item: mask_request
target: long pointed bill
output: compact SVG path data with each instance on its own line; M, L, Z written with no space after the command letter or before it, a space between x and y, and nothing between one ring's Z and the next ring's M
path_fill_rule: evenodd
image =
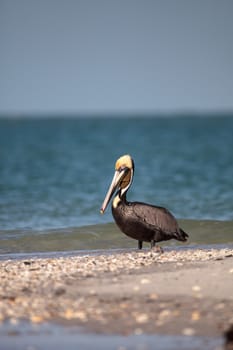
M117 171L116 170L114 175L110 186L104 200L102 206L100 210L100 213L103 214L106 209L108 204L122 179L125 175L125 171L120 171L122 172Z

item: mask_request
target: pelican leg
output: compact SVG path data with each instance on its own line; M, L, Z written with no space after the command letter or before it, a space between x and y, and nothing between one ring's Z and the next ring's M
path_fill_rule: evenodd
M154 248L156 243L155 240L151 240L151 249L153 249Z
M138 241L138 248L139 250L142 249L143 243L143 241Z
M157 253L163 253L164 252L162 247L161 247L157 245L156 246L156 241L155 240L151 240L151 250L155 251Z

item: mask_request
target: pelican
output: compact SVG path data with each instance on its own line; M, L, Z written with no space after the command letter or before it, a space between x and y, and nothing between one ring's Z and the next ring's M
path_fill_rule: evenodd
M180 241L187 241L188 235L179 226L174 216L165 208L140 202L128 202L126 198L126 194L132 183L134 172L134 162L130 155L123 155L115 162L115 173L101 208L100 213L104 213L114 193L117 192L112 202L112 213L116 223L122 232L128 236L138 241L138 248L142 250L143 242L150 242L152 250L154 248L162 251L161 248L156 246L157 242L173 239Z

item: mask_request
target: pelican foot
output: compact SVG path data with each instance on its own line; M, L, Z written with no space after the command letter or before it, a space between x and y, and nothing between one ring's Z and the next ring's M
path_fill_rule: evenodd
M162 247L157 245L153 245L155 246L151 247L151 252L155 253L160 254L164 253L164 251Z

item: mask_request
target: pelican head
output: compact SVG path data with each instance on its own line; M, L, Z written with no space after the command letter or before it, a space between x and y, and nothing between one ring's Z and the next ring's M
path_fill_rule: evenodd
M133 160L130 155L123 155L116 161L115 166L115 172L112 181L105 198L100 211L103 214L116 190L120 190L120 198L127 191L130 186L132 182L134 169L134 164Z

